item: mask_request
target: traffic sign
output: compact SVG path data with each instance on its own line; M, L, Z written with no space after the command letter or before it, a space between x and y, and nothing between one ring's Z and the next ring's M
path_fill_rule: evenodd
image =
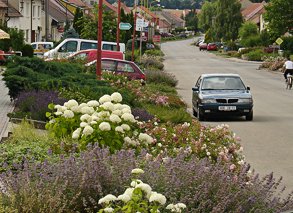
M136 19L136 26L139 27L143 28L144 26L144 19Z
M276 42L279 46L282 42L283 44L283 40L280 38L279 37L276 41Z
M153 35L153 42L161 42L161 35Z
M122 30L128 30L132 28L130 27L132 27L130 23L122 23L122 21L119 25L119 29Z

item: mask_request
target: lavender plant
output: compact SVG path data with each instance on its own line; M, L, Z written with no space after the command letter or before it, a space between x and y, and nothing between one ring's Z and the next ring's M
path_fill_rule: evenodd
M220 162L213 164L207 159L198 160L195 156L186 161L187 154L181 151L176 157L172 158L163 155L156 158L149 155L146 151L142 151L137 157L132 150L123 150L111 155L109 150L96 147L89 147L89 149L78 157L73 156L56 164L43 163L25 164L23 171L16 174L9 172L1 173L1 182L5 188L6 193L2 193L0 199L1 208L15 209L19 212L96 212L104 207L97 202L108 194L123 194L126 186L130 184L131 172L133 168L141 167L145 171L140 177L141 181L150 184L153 190L165 194L168 203L183 202L187 207L186 212L194 213L201 212L278 212L289 210L293 208L292 194L286 197L283 190L280 186L281 180L277 180L270 174L262 178L250 171L249 165L243 165L240 171L236 173L230 170L229 165L224 165ZM168 212L163 210L160 212Z

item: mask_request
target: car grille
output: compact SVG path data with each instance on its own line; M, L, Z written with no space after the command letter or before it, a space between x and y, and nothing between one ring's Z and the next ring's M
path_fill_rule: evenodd
M238 99L216 99L217 103L237 103L238 101Z

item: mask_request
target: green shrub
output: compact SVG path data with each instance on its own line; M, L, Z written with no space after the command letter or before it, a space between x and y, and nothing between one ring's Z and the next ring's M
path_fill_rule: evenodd
M240 57L241 55L242 54L237 51L227 51L227 55L233 57Z
M157 56L149 55L144 54L142 57L141 62L140 62L143 67L148 70L163 70L164 66L165 65L161 62L161 60L162 62L161 57Z
M159 56L164 56L164 53L159 49L149 49L151 50L146 50L144 54L148 55Z
M146 84L144 89L150 92L151 93L155 93L159 91L160 93L176 95L177 93L176 88L172 86L162 83L153 82L155 83L149 82L151 83Z
M250 52L246 54L243 55L248 58L247 59L247 60L254 61L262 61L262 58L265 54L262 50L258 49L259 50L255 50Z
M34 51L33 47L29 44L27 44L23 46L21 50L22 54L22 56L27 57L33 57Z
M178 85L178 80L172 75L169 73L161 71L155 71L147 70L149 71L145 71L146 75L147 83L154 83L161 84L165 84L169 86L176 87L177 83Z
M33 161L38 162L44 161L46 159L53 159L54 155L49 155L48 152L51 148L52 140L53 139L48 137L47 132L40 132L35 129L32 125L24 121L17 126L13 129L13 134L5 142L0 144L0 171L11 169L15 170L20 168L14 166L16 165L21 166L23 161L25 160L29 162Z
M252 47L259 46L261 43L261 39L260 35L253 35L241 40L241 44L245 47Z
M288 54L292 54L293 52L293 37L291 36L289 37L282 37L283 41L283 43L281 45L281 49L282 49L289 52Z
M145 104L144 107L150 113L154 115L162 122L171 122L176 124L177 123L191 122L192 119L190 114L188 112L187 113L185 108L174 108L166 106L154 105L149 104Z

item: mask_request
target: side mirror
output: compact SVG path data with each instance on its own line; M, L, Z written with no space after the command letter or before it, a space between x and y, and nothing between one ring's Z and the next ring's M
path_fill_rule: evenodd
M199 90L199 88L198 87L194 87L193 86L192 91L198 92Z
M247 86L247 90L250 91L250 86Z

